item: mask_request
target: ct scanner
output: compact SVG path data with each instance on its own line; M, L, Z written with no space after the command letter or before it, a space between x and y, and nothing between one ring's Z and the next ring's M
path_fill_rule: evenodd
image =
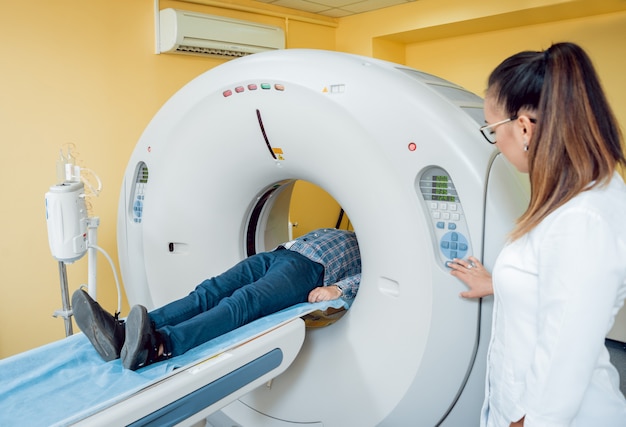
M129 302L154 308L186 294L205 278L220 273L251 253L271 249L289 238L289 200L295 179L306 180L326 190L345 210L353 223L361 248L363 271L359 293L345 316L331 326L305 331L301 318L293 319L234 349L233 357L213 358L209 365L218 372L210 383L243 366L251 366L274 351L280 352L280 360L238 389L190 415L185 423L194 423L208 417L208 425L219 426L460 426L477 425L484 387L484 361L490 326L491 302L459 298L464 285L449 274L446 261L454 257L477 256L490 268L516 218L524 211L528 198L527 184L493 147L485 142L478 129L484 121L481 98L447 81L397 64L342 53L311 50L284 50L236 59L212 69L186 85L163 106L143 133L130 159L121 192L118 225L120 265ZM173 385L159 397L167 407L170 396ZM135 406L127 411L142 414Z

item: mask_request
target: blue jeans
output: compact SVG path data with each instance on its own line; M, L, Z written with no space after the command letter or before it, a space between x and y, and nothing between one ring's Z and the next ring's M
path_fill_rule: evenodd
M296 304L306 302L310 291L323 284L324 267L300 254L286 249L280 249L273 251L256 254L243 260L221 275L205 280L192 291L188 296L168 304L149 313L150 318L158 332L163 336L166 353L176 356L182 354L190 349L257 319Z

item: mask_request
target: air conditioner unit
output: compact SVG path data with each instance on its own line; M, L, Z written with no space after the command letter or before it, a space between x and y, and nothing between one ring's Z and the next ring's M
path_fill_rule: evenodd
M283 49L285 45L285 36L282 28L240 20L169 8L160 10L160 37L159 44L161 53L176 53L233 58L270 50Z

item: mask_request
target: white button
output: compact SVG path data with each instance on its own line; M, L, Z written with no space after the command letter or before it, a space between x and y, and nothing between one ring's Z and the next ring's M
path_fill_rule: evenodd
M446 212L442 214L442 219L446 220L450 219L450 214Z
M446 203L442 203L440 206L441 209L443 210L447 210L447 205Z
M449 206L449 210L456 211L457 209L457 204L453 203L450 203Z
M433 213L433 218L437 219L441 218L441 213L437 211L436 211L434 212Z
M455 221L459 221L460 219L460 214L456 213L452 214L452 220Z
M434 210L435 210L439 207L438 206L437 202L431 202L430 204L430 208Z

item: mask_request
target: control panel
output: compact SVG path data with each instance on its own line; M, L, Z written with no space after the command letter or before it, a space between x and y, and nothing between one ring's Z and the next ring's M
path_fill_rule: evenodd
M419 178L419 187L435 238L435 251L446 268L447 262L455 258L464 258L471 253L471 246L468 229L461 201L450 175L440 167L429 167L423 171Z
M142 223L143 213L143 209L145 197L145 192L148 181L148 167L144 162L140 162L137 168L133 190L133 194L131 195L132 217L134 223Z

